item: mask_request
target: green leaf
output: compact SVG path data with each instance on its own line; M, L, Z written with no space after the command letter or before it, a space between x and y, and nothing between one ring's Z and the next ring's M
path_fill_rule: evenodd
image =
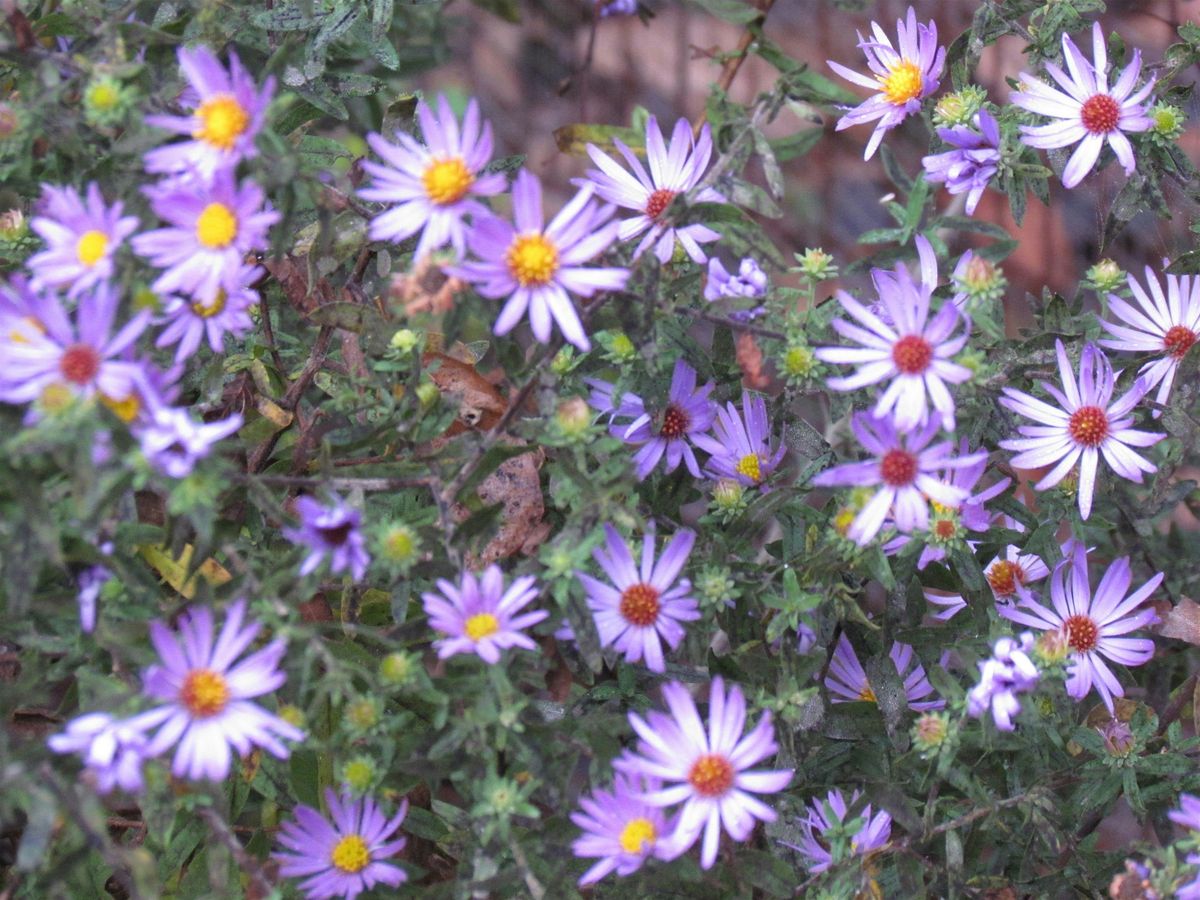
M763 14L760 9L742 0L689 0L691 2L717 17L736 24L746 24L761 18Z

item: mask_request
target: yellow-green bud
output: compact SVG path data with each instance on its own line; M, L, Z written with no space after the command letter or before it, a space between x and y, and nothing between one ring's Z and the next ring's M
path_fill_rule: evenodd
M573 347L567 346L563 346L556 354L551 363L551 371L555 374L561 376L568 374L573 366L575 361Z
M978 111L986 100L986 91L978 86L970 85L962 89L943 96L936 105L934 111L934 123L942 128L970 124Z
M921 715L914 724L911 733L914 747L920 755L927 758L935 754L945 742L949 733L949 717L943 712L926 712Z
M970 300L975 302L994 301L1001 299L1008 282L1001 269L991 262L976 254L972 255L961 273L955 273L953 280L957 290L967 295Z
M1050 666L1062 663L1070 653L1070 649L1068 635L1061 628L1042 632L1034 646L1034 657L1043 666Z
M15 107L8 103L0 102L0 141L9 139L19 132L21 124L21 118Z
M713 491L713 499L718 508L729 510L736 508L742 502L745 492L745 487L733 479L723 479L717 483Z
M419 538L416 532L409 526L403 523L393 523L385 528L380 534L379 543L380 556L387 561L400 564L408 564L412 562L416 555L419 543Z
M415 392L423 408L427 409L433 406L437 403L440 396L440 392L437 386L431 381L423 381L416 387Z
M375 699L368 697L360 697L347 704L344 711L344 716L347 723L354 730L364 732L373 728L379 723L381 711L378 703Z
M815 355L810 347L803 345L794 345L787 348L782 358L782 367L787 377L799 379L810 376L814 371L816 364Z
M8 242L19 241L29 234L29 228L28 223L21 209L11 209L0 213L0 240Z
M391 338L390 343L391 347L403 353L409 353L421 343L422 338L420 334L409 329L400 329L395 332Z
M1126 274L1116 262L1110 259L1103 259L1088 269L1085 275L1086 281L1096 290L1100 292L1116 291L1125 283Z
M1153 105L1148 114L1152 122L1151 135L1161 143L1166 143L1175 141L1183 131L1187 118L1183 110L1178 107L1165 103L1160 102Z
M355 794L364 794L374 785L378 772L377 766L371 758L365 755L361 755L348 760L341 769L341 781Z
M797 254L796 259L799 264L799 270L812 281L822 281L834 278L838 272L837 266L833 262L833 257L820 248L806 248L803 254Z
M565 436L575 438L585 435L591 427L592 415L592 410L581 397L575 397L565 401L558 406L555 417L557 426Z
M304 728L306 721L306 716L303 710L296 706L291 704L287 704L280 707L277 712L279 717L290 724L298 728Z
M379 666L379 679L386 684L396 687L402 686L411 681L418 671L418 661L413 655L402 652L393 652L384 657Z

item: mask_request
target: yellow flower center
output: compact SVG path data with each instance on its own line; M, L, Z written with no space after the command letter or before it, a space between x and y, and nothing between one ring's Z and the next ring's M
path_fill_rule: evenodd
M847 507L843 507L838 512L833 520L834 527L838 534L844 537L847 533L857 514L853 508Z
M191 304L191 308L196 315L205 319L215 316L221 313L225 307L228 296L226 291L222 288L218 288L217 292L209 302L205 303L198 301Z
M489 613L479 613L468 618L465 624L465 633L472 641L477 642L496 633L499 629L499 623L495 616Z
M903 105L920 95L923 84L921 70L917 64L906 59L900 61L893 66L887 76L880 76L881 88L888 102L898 106Z
M249 114L233 96L226 94L219 94L203 102L195 111L196 127L193 131L193 137L222 150L231 150L239 137L245 132L249 124Z
M79 237L76 247L76 253L78 261L85 266L92 267L105 255L109 242L106 234L98 230L89 230Z
M737 473L756 482L761 480L761 475L760 460L757 454L750 454L743 457L736 466Z
M365 841L358 834L346 836L340 839L331 851L330 858L332 865L343 873L350 874L356 874L366 867L371 861L371 856Z
M640 854L648 846L653 844L657 837L656 830L652 822L642 816L629 821L620 833L618 840L622 850L626 853L633 855Z
M522 286L541 285L550 281L558 267L558 253L556 247L540 232L516 237L508 250L506 261L512 275Z
M192 669L185 678L180 691L180 700L187 710L196 718L206 718L219 714L227 705L229 698L229 687L224 677L212 669Z
M460 157L435 160L427 167L422 176L423 185L430 200L437 204L446 205L459 201L468 191L474 180L474 176Z
M120 98L119 92L111 83L105 82L93 84L87 91L87 103L97 110L102 112L111 110L116 106Z
M872 688L869 684L865 684L858 695L860 700L872 703L877 703L877 698Z
M122 422L129 423L135 419L140 409L140 399L136 393L131 393L126 397L120 400L104 394L100 395L101 402L115 414Z
M212 248L222 248L227 246L236 238L238 231L238 223L234 212L223 203L214 202L207 205L201 213L196 222L196 237L202 245Z

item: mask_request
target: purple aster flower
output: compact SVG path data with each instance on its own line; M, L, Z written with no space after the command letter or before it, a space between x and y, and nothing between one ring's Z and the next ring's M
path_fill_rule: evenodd
M817 641L817 636L814 630L806 623L801 622L796 625L797 640L796 651L799 655L805 655L811 651L816 645Z
M606 547L593 550L593 557L613 584L607 584L582 572L575 573L587 592L587 603L593 614L602 646L613 646L632 664L644 659L649 670L660 673L665 671L662 642L675 650L686 633L681 623L700 619L697 601L690 596L691 582L679 577L694 544L696 534L685 528L673 537L655 563L655 526L650 522L644 536L640 573L627 544L612 525L605 524Z
M402 825L408 809L408 800L402 801L395 816L388 820L373 799L366 797L356 800L347 793L340 797L330 788L325 788L325 799L329 812L328 820L316 809L299 803L294 810L294 819L281 825L277 840L286 850L271 854L279 863L279 874L287 878L303 879L298 885L309 900L328 900L335 897L351 900L379 883L394 888L407 881L407 874L399 867L384 861L400 852L407 843L403 836L389 840Z
M473 574L465 571L458 586L444 579L435 582L440 593L422 593L422 599L430 627L443 633L446 637L435 642L439 658L444 659L460 653L475 653L490 665L499 662L502 650L513 646L535 651L538 645L522 631L548 618L549 613L543 609L517 614L538 597L540 590L533 575L518 577L506 590L501 569L493 563L478 578Z
M822 361L859 366L854 375L827 379L828 388L846 392L890 380L889 386L879 395L873 410L876 417L894 412L896 425L901 431L924 423L930 415L926 395L947 431L955 429L955 405L945 383L958 384L970 379L971 371L951 360L966 344L971 322L954 303L945 303L930 320L930 297L937 284L937 265L933 250L924 236L917 236L916 243L921 262L922 280L918 286L904 264L897 264L894 273L876 270L873 274L884 316L869 310L842 290L837 297L843 308L865 328L842 319L832 321L833 329L860 346L816 348L815 355ZM960 320L966 326L960 335L951 337Z
M1191 276L1166 275L1167 289L1165 296L1161 284L1148 265L1145 272L1149 295L1131 274L1127 282L1140 308L1136 308L1113 293L1108 295L1109 308L1122 324L1099 320L1113 338L1100 340L1100 344L1108 348L1142 354L1153 354L1160 357L1143 365L1138 373L1148 390L1157 385L1156 403L1166 404L1178 366L1200 333L1200 281Z
M83 570L76 576L77 596L81 631L89 634L93 632L96 624L97 602L102 588L113 576L111 571L103 565L93 565ZM111 542L107 542L99 548L107 555L112 554L113 546Z
M694 477L701 478L701 471L691 445L696 443L696 437L708 431L716 416L716 406L707 398L715 386L712 381L696 389L697 372L682 359L676 359L666 405L661 411L651 414L640 397L631 393L624 394L616 405L612 395L613 385L598 379L586 379L592 390L589 405L614 419L621 418L631 419L628 423L610 425L610 433L628 444L641 445L634 457L639 481L645 479L665 456L665 472L673 472L683 460Z
M171 478L180 479L189 475L199 460L207 457L216 443L239 429L243 423L242 415L235 413L223 420L210 423L196 423L186 408L160 407L149 412L147 423L135 429L140 442L143 455L151 466Z
M824 684L831 693L831 702L840 703L859 701L877 703L877 696L847 636L843 631L831 659L829 668ZM909 708L915 711L942 709L945 705L945 700L923 700L935 692L926 675L923 667L915 658L914 650L910 645L895 641L889 655L903 684Z
M1104 143L1108 143L1128 176L1136 169L1133 148L1125 133L1147 132L1153 125L1147 114L1148 97L1154 85L1154 77L1138 91L1134 90L1141 68L1140 50L1134 48L1131 63L1121 72L1110 90L1108 86L1108 61L1104 36L1099 21L1093 23L1093 63L1088 61L1067 34L1062 35L1063 54L1068 73L1053 63L1045 62L1044 67L1061 89L1053 87L1027 73L1020 73L1021 90L1010 94L1010 102L1028 111L1057 120L1041 126L1021 126L1023 142L1031 147L1046 149L1066 147L1078 143L1062 174L1063 185L1069 189L1074 187L1094 168Z
M864 75L829 59L827 64L844 79L878 92L840 118L835 128L839 130L878 120L864 153L864 159L870 160L887 131L895 127L911 114L920 111L921 101L937 90L944 66L945 48L938 47L936 24L918 25L915 11L910 5L906 21L897 20L897 51L879 24L872 21L873 39L866 39L860 32L858 45L863 51L872 74Z
M979 132L964 125L938 129L937 133L943 142L952 146L953 150L924 157L922 162L926 178L929 182L943 183L952 195L967 193L965 211L967 215L972 215L988 183L996 173L1000 159L1000 133L997 121L987 110L980 110L974 119Z
M765 295L768 287L768 278L752 257L745 257L739 265L737 276L729 273L718 258L714 256L708 260L708 275L704 291L704 298L710 302L723 298L739 297L758 298Z
M230 281L230 286L218 286L207 298L170 296L166 298L163 312L165 326L154 343L158 348L177 344L175 362L180 364L194 353L204 337L214 352L221 353L224 349L224 335L241 336L254 326L247 310L259 303L259 294L252 287L265 273L259 266L240 264Z
M932 614L933 619L939 621L948 621L968 605L962 595L927 589L923 589L923 595L928 602L936 606L943 607L940 611Z
M985 577L997 601L1001 603L1008 603L1027 593L1027 586L1048 576L1049 570L1044 561L1035 554L1024 553L1014 545L1007 545L1003 556L999 556L992 560L984 570Z
M95 789L102 794L107 794L118 787L129 793L139 793L143 787L142 766L149 755L145 727L137 719L119 720L104 712L93 712L78 717L69 722L65 732L51 736L47 742L51 750L59 754L72 753L80 755L87 770L95 781Z
M598 859L579 880L580 887L595 884L613 871L623 877L633 874L648 858L671 859L670 830L662 809L640 799L641 793L658 791L661 785L656 779L648 779L643 789L638 781L617 772L611 790L595 789L589 797L580 798L581 811L571 812L571 820L585 833L573 842L572 849L575 857Z
M638 4L637 0L597 0L596 7L601 18L616 16L626 16L638 14Z
M213 611L205 607L192 609L180 618L178 629L182 642L158 619L150 623L150 637L159 655L160 664L150 666L143 675L144 694L167 703L132 720L145 729L160 726L147 748L150 755L157 755L176 745L172 771L177 778L223 780L229 772L232 746L243 757L259 746L281 760L289 755L289 749L278 739L302 740L304 733L250 700L274 691L287 680L277 667L287 648L281 637L241 661L236 662L261 631L259 622L243 627L246 602L239 600L229 607L223 627L214 641Z
M654 807L669 807L682 803L672 839L672 856L687 852L704 832L700 863L705 870L715 863L722 827L734 841L747 841L757 821L774 822L776 812L751 795L777 793L790 783L794 770L749 770L752 765L778 752L770 712L764 711L756 727L743 737L747 707L741 688L735 685L726 690L723 679L717 675L710 685L708 726L706 730L685 685L671 681L661 689L671 715L650 711L645 719L630 711L629 722L640 738L636 752L613 761L614 768L632 775L662 779L669 786L643 794L640 799Z
M68 296L75 297L82 291L113 278L113 257L120 244L137 230L138 218L122 215L124 203L117 201L107 207L98 185L92 181L88 186L86 202L76 189L43 184L42 216L33 217L29 226L45 240L46 249L30 257L26 263L33 275L31 286L34 290L67 288Z
M1070 559L1058 564L1051 578L1051 610L1027 595L1014 605L998 607L999 614L1019 624L1044 631L1057 630L1065 637L1071 653L1066 686L1069 697L1082 700L1094 685L1111 714L1114 708L1113 697L1124 697L1123 688L1104 660L1108 659L1125 666L1143 666L1154 654L1154 641L1122 636L1158 620L1153 608L1137 609L1160 585L1164 576L1160 572L1127 597L1132 575L1128 556L1112 562L1093 595L1090 589L1086 546L1081 542L1074 542Z
M584 187L546 226L542 209L542 187L537 177L523 169L517 174L512 193L515 226L492 215L475 223L468 237L471 250L478 260L462 263L446 271L475 283L477 292L492 299L508 298L493 328L495 335L507 335L527 313L534 336L542 343L550 342L552 319L569 342L587 352L591 345L569 295L590 297L598 291L622 290L629 277L629 270L617 267L587 267L583 265L604 252L616 238L618 225L610 220L614 208L594 202L592 188Z
M635 211L638 215L620 222L619 238L624 242L646 232L635 251L635 259L653 244L655 256L665 265L673 256L676 239L691 259L700 265L708 259L699 244L719 239L720 234L700 223L677 227L668 226L661 218L676 196L692 190L702 179L712 153L711 130L706 123L694 139L688 119L677 120L668 148L655 116L649 116L646 125L646 155L649 171L629 148L615 137L613 143L631 169L632 174L593 144L587 145L587 153L598 168L587 171L587 183L592 184L600 197L623 208ZM693 199L695 203L722 202L725 198L710 188L704 188Z
M191 111L185 116L157 115L145 117L147 124L189 137L187 141L173 143L148 152L144 158L145 170L151 173L193 173L203 179L211 179L218 170L234 168L240 160L256 157L255 138L262 126L275 86L274 77L268 77L260 91L233 51L229 53L230 66L227 72L213 52L204 46L177 48L178 62L190 85L181 98L182 105Z
M977 718L990 708L996 727L1004 731L1014 731L1013 719L1019 712L1021 707L1016 695L1030 691L1036 687L1040 674L1029 656L1036 641L1030 632L1022 632L1019 641L1004 636L994 643L992 657L979 663L980 681L967 695L967 712Z
M39 318L39 307L45 302L30 286L28 279L22 273L15 273L6 281L0 281L0 348L10 343L24 343L39 339L46 331ZM4 381L4 374L0 372L0 382Z
M140 364L124 359L122 355L149 324L151 312L144 310L124 325L115 336L111 335L119 303L117 294L107 282L100 282L79 298L73 325L59 299L52 295L29 297L32 315L18 323L2 343L5 359L4 373L0 375L0 400L17 405L41 397L49 388L62 388L74 396L89 397L99 394L112 400L123 400L133 394L144 373Z
M275 210L264 206L264 191L253 181L247 178L238 185L231 170L221 170L207 183L173 180L145 189L155 213L172 226L139 234L132 239L134 250L164 271L151 286L154 291L163 294L179 291L193 295L210 305L221 287L230 293L238 291L243 259L251 251L267 248L266 231L281 218Z
M744 390L741 411L731 403L717 408L712 435L698 434L693 438L696 445L712 455L706 465L706 472L716 480L731 479L745 486L755 486L764 483L778 466L786 451L786 446L781 442L773 450L771 446L771 426L763 397Z
M314 572L328 556L332 575L348 570L355 581L362 581L371 559L365 548L365 538L360 529L361 512L348 504L339 497L333 496L329 505L323 504L315 498L307 495L296 498L295 509L301 520L300 528L285 528L282 534L293 543L306 545L310 552L302 563L299 573L302 577Z
M806 858L805 866L811 876L827 871L834 863L850 857L868 854L885 846L890 840L892 817L882 810L873 815L871 805L867 804L854 820L862 824L851 834L846 829L847 808L856 804L862 793L856 790L847 804L840 790L834 789L829 792L825 800L813 799L808 813L799 823L804 832L801 845L782 842L786 846L799 852Z
M1179 794L1180 809L1168 811L1168 819L1192 831L1200 831L1200 798L1189 794Z
M383 160L383 165L365 160L362 168L375 179L372 185L357 191L361 198L395 205L370 221L370 239L401 242L421 230L422 234L414 254L417 259L449 242L459 257L466 250L465 216L487 215L487 209L475 198L498 195L507 188L504 174L481 174L494 152L491 123L481 122L478 104L473 98L468 104L461 129L445 96L439 94L437 114L423 101L418 101L416 113L425 146L403 132L395 132L398 147L377 134L368 134L367 142Z
M952 459L953 446L949 440L929 446L938 429L939 421L931 417L924 426L901 435L890 418L876 418L867 413L856 413L852 420L852 429L859 442L875 458L864 462L844 464L822 472L812 482L818 486L877 486L878 490L856 515L847 532L848 537L864 547L876 535L889 515L904 534L929 527L929 500L948 508L956 508L968 497L967 491L936 478L937 471L975 465L986 458L985 451Z
M1062 340L1055 340L1062 390L1046 382L1040 383L1058 404L1059 409L1016 389L1005 387L1000 403L1009 409L1035 421L1038 425L1018 427L1020 438L1000 441L1001 448L1020 452L1010 460L1013 468L1032 469L1054 464L1052 469L1034 486L1039 491L1055 486L1079 462L1078 504L1082 520L1090 516L1100 454L1117 475L1140 484L1143 472L1155 472L1157 467L1129 448L1150 447L1166 436L1133 429L1131 412L1149 388L1141 379L1116 401L1112 399L1115 381L1112 367L1102 351L1090 342L1085 345L1081 355L1078 384L1071 369Z

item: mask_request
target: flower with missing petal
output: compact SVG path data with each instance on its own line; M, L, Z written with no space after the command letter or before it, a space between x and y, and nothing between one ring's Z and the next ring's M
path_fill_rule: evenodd
M915 11L910 5L906 20L897 20L897 48L877 22L871 22L873 38L864 38L860 32L858 46L864 51L871 74L863 74L831 60L826 62L838 74L850 81L878 92L840 118L835 128L839 131L852 126L878 121L864 152L864 160L872 157L887 131L897 126L910 115L920 110L922 101L938 89L944 66L946 49L938 46L936 23L918 24Z
M826 687L831 693L831 703L841 703L859 701L878 703L878 698L846 634L842 632L831 659L828 673L824 682ZM935 691L910 645L895 641L892 646L889 656L902 682L909 709L916 711L940 709L946 705L943 699L924 700Z
M938 129L939 138L954 149L924 157L922 163L927 181L944 184L951 195L967 193L964 210L968 216L972 215L989 182L996 173L1001 157L999 149L1001 139L997 120L987 110L980 110L974 119L978 130L964 125Z
M579 879L579 886L593 885L614 871L624 878L638 870L648 858L671 859L671 832L662 809L643 801L639 795L646 791L657 791L661 785L656 779L648 779L643 787L638 780L617 773L611 790L595 789L590 796L580 798L581 811L572 812L570 818L584 833L572 843L572 851L576 857L598 860Z
M458 586L442 578L436 582L439 593L423 593L422 598L430 626L446 636L434 643L440 658L444 659L460 653L475 653L490 665L499 662L503 650L512 646L535 651L538 645L522 631L549 617L548 611L518 612L539 597L540 590L533 576L518 577L506 590L501 569L493 563L478 578L472 573L464 572Z
M151 466L171 478L184 478L190 474L199 460L207 457L216 443L238 430L243 424L242 416L236 412L223 420L206 423L197 423L186 408L160 407L149 411L145 423L136 429L143 455Z
M304 577L316 570L327 557L333 574L348 570L355 581L362 581L370 561L361 527L362 513L336 496L328 506L313 497L305 495L295 500L295 507L301 521L300 528L285 528L282 534L296 544L306 545L310 551L301 566L299 574Z
M883 810L873 814L871 805L867 804L855 818L863 824L854 832L848 835L845 829L848 809L858 802L862 792L854 791L848 804L839 789L829 791L825 800L813 799L807 815L799 822L804 833L800 845L783 843L805 856L805 867L811 876L827 871L834 863L849 857L866 854L886 846L890 839L892 817Z
M77 717L68 723L65 732L51 736L46 743L56 753L75 753L81 756L87 770L95 780L95 789L102 794L107 794L118 787L129 793L137 793L143 789L142 766L148 757L145 727L135 720L119 720L104 712L94 712Z
M86 200L73 188L44 184L41 214L31 220L30 227L42 237L47 248L30 257L26 263L33 276L31 286L34 290L66 288L68 296L74 297L84 290L114 276L113 256L123 241L137 230L138 218L122 215L124 203L117 201L107 207L97 183L88 184Z
M1057 484L1079 463L1078 503L1081 517L1085 520L1090 516L1100 455L1119 476L1140 484L1143 474L1157 471L1156 467L1129 447L1150 447L1166 435L1132 429L1132 411L1148 390L1147 382L1140 380L1118 399L1113 400L1115 378L1111 365L1101 350L1091 343L1085 344L1080 361L1078 383L1072 370L1062 340L1055 340L1062 390L1046 382L1040 383L1057 403L1056 407L1013 388L1004 387L1000 404L1038 423L1017 428L1021 437L999 442L1002 448L1019 452L1011 461L1012 467L1026 469L1054 466L1034 487L1040 492Z
M1041 126L1021 126L1022 141L1029 146L1045 149L1060 148L1079 143L1062 173L1063 186L1073 188L1092 170L1105 143L1111 147L1127 176L1135 171L1133 147L1125 134L1148 131L1154 124L1147 114L1148 98L1155 82L1153 78L1139 89L1135 88L1141 68L1140 50L1134 48L1131 61L1110 88L1106 45L1100 22L1093 25L1093 62L1089 62L1067 34L1062 35L1063 54L1068 72L1047 61L1043 66L1060 88L1054 87L1026 73L1020 73L1020 90L1010 94L1010 102L1028 111L1057 120Z
M732 402L717 408L711 435L699 434L694 438L696 445L711 455L705 471L716 480L731 479L747 487L757 486L765 482L777 468L787 450L782 441L772 450L771 422L767 415L766 404L762 396L743 391L741 411Z

